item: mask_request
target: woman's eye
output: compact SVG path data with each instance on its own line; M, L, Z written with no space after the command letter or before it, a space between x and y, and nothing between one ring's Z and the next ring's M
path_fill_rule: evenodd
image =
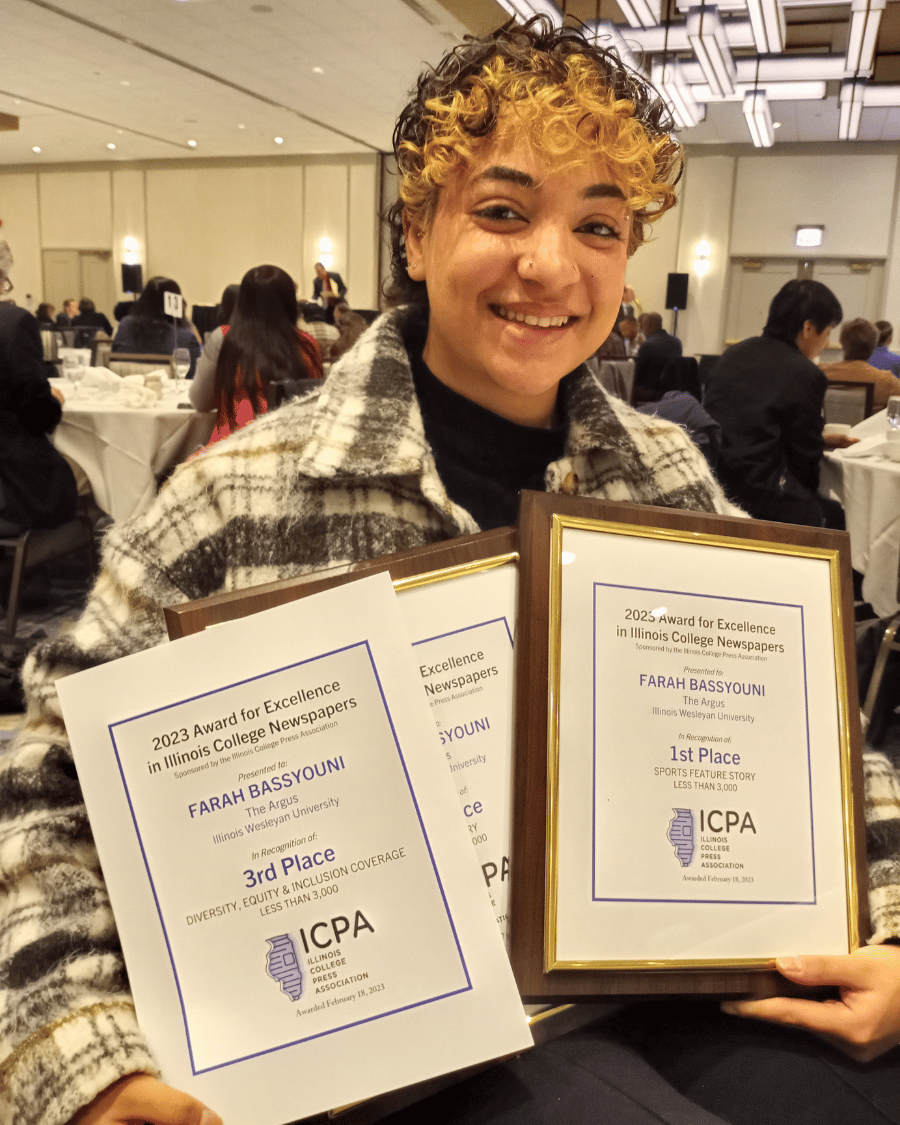
M476 216L484 219L496 221L524 221L523 216L509 206L497 204L485 207L476 211Z
M622 235L618 227L604 221L591 221L578 228L578 233L582 233L598 237L609 240L621 240Z

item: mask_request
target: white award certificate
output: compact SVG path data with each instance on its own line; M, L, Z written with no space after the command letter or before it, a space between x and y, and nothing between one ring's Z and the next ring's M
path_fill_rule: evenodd
M577 519L559 519L555 542L559 555L557 601L559 618L556 807L554 824L549 958L554 968L648 967L665 961L674 965L759 964L781 953L848 953L855 922L850 916L843 818L841 730L831 564L826 552L769 543L729 542L632 526L580 528Z
M489 570L466 566L463 574L395 581L399 604L413 642L414 659L462 809L470 844L474 846L500 931L506 937L509 884L513 742L514 644L518 571L514 559L499 565L488 559Z
M471 843L420 687L422 679L387 575L356 582L61 680L59 692L124 950L138 1015L167 1082L193 1093L238 1125L276 1125L523 1049L532 1042Z

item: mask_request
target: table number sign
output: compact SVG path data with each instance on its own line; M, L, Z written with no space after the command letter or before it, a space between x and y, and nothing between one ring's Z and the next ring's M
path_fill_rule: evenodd
M772 988L772 958L797 952L847 953L861 941L863 858L858 713L852 678L852 616L846 536L806 528L527 493L520 524L522 558L518 692L520 701L513 873L512 959L524 997L573 997L612 992L750 992Z

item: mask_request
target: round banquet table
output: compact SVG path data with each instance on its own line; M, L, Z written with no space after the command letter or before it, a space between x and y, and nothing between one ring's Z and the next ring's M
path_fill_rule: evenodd
M58 387L65 397L62 419L51 437L56 448L81 466L89 479L97 504L118 523L145 510L156 496L159 480L171 468L208 441L214 427L215 412L201 413L180 407L181 402L189 407L187 391L166 395L150 408L131 408L81 396L66 379L52 379L51 385Z
M897 598L900 555L900 462L894 462L875 452L862 456L851 456L844 449L825 453L820 474L820 493L839 500L844 507L847 530L850 536L852 566L864 575L862 588L863 596L880 618L890 616L900 609ZM868 445L884 435L886 424L884 410L851 429L852 436L869 440Z

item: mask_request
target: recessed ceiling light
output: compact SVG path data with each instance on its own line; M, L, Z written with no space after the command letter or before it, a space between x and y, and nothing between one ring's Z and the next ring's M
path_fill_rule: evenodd
M37 146L33 146L32 151L37 154L41 154L41 148Z
M107 144L108 151L109 150L114 150L116 149L116 145L111 142Z
M116 129L117 135L123 135L123 130L119 129L117 131Z
M130 86L130 81L128 80L121 80L119 84L126 87Z
M781 127L782 122L773 122L773 128L777 129Z
M283 138L281 137L274 137L274 142L279 145L283 144Z
M187 141L188 145L188 146L192 148L196 148L197 144L196 140L191 139Z
M239 124L238 123L237 128L241 130L245 129L245 125L243 124Z
M317 66L312 68L312 72L316 74L324 74L324 72L323 68Z

